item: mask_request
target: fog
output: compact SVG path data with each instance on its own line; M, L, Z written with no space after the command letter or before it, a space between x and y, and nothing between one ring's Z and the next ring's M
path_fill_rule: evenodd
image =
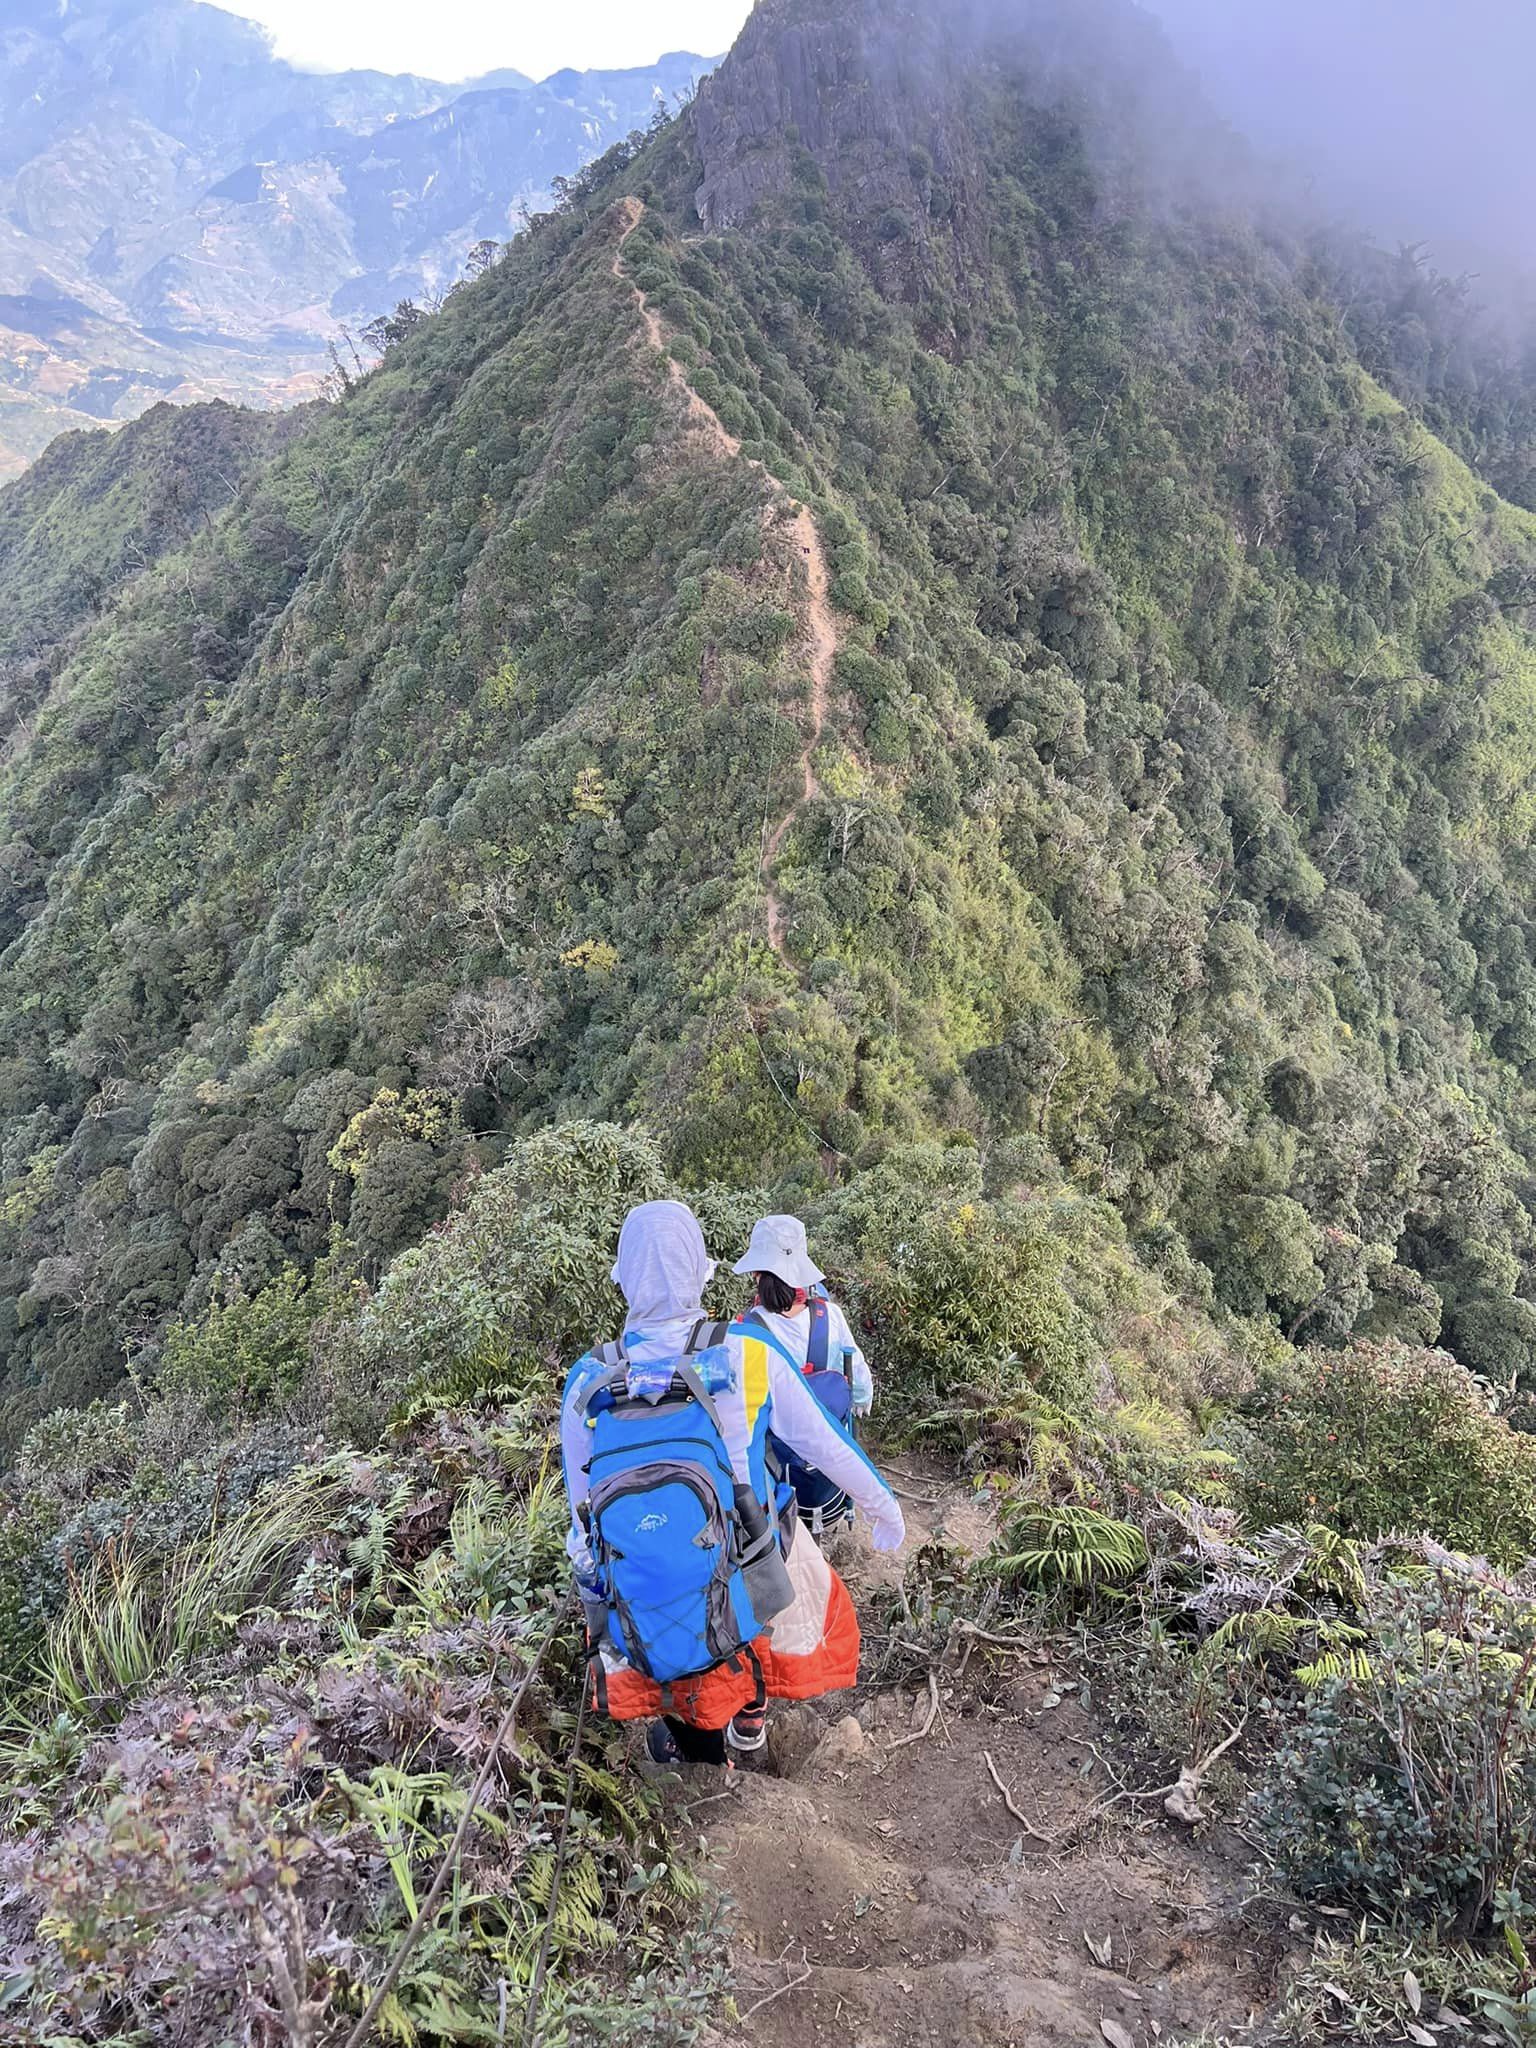
M1202 79L1208 98L1268 156L1293 167L1277 182L1302 181L1316 211L1363 225L1385 244L1427 241L1430 259L1439 270L1477 272L1476 297L1497 304L1524 297L1536 264L1536 148L1532 134L1536 81L1536 0L1141 0L1162 21L1181 59Z

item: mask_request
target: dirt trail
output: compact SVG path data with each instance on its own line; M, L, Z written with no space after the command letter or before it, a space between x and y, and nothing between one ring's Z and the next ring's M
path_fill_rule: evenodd
M804 628L809 676L810 731L799 756L801 795L765 834L760 855L768 938L776 954L786 959L786 913L770 872L799 808L820 793L813 757L821 738L829 702L838 643L829 596L829 573L819 530L808 508L794 499L758 459L742 456L741 442L724 425L715 411L692 387L681 362L668 352L666 331L661 318L623 268L623 248L643 218L644 204L632 195L620 201L621 230L612 256L612 275L630 289L649 345L665 357L669 383L681 396L689 429L701 435L718 456L746 460L766 485L773 514L780 520L803 561L805 581Z
M973 1653L967 1673L944 1677L931 1733L903 1743L928 1717L927 1691L865 1689L834 1701L773 1711L776 1776L736 1772L722 1798L702 1784L684 1786L700 1849L734 1906L730 1924L740 2012L751 2020L710 2047L750 2041L753 2048L1103 2048L1117 2027L1139 2048L1184 2031L1244 2020L1269 1992L1273 1958L1257 1955L1239 1920L1246 1857L1233 1837L1197 1846L1186 1832L1120 1808L1062 1849L1034 1840L1008 1812L986 1766L988 1756L1017 1806L1046 1835L1059 1835L1109 1784L1093 1748L1102 1738L1075 1679L1044 1640L1031 1652ZM991 1526L966 1489L894 1469L909 1518L908 1558L936 1535L965 1553L985 1548ZM900 1576L889 1561L856 1552L841 1564L867 1615L866 1669L877 1650L882 1588Z

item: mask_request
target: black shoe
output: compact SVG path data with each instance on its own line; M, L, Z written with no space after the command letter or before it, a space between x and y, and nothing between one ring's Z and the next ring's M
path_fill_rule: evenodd
M646 1748L650 1761L660 1766L680 1769L684 1766L685 1760L677 1740L664 1720L659 1720L652 1723L647 1733Z

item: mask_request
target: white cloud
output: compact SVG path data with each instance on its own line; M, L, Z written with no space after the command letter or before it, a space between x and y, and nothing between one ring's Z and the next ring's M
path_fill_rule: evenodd
M616 68L649 64L666 51L685 50L713 56L728 48L750 9L750 0L572 0L564 6L532 5L526 0L412 0L213 0L229 11L260 22L272 31L279 53L297 63L327 69L366 67L455 80L500 67L513 67L537 78L566 66Z

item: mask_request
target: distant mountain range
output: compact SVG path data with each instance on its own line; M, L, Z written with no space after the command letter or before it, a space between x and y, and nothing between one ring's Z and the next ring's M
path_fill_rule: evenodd
M361 325L403 297L436 294L455 281L474 242L511 235L520 205L541 206L553 183L691 92L711 61L677 53L644 70L558 73L540 83L505 69L460 85L375 72L305 73L276 58L260 28L196 0L8 0L0 27L0 478L18 472L61 430L131 417L158 399L236 398L270 405L314 390L339 324Z

